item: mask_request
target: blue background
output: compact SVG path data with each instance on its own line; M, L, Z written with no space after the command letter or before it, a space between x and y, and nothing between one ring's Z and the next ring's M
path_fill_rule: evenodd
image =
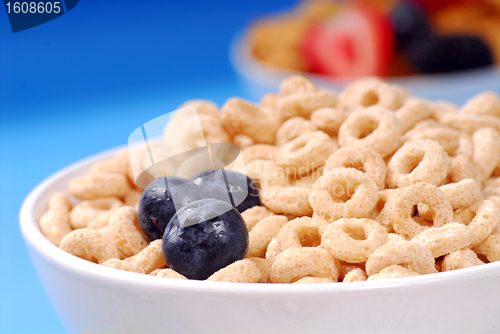
M65 166L90 155L126 143L129 134L138 126L166 112L171 111L187 99L206 98L221 104L230 96L244 96L228 61L228 47L233 35L245 26L256 16L292 7L297 1L220 1L214 4L203 1L110 1L82 0L72 11L50 22L22 32L12 33L5 10L0 8L0 222L0 333L65 333L49 303L34 272L18 227L18 214L22 201L29 191L45 178Z

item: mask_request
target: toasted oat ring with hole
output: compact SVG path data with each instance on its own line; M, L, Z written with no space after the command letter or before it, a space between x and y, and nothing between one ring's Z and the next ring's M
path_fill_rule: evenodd
M320 130L326 133L331 136L334 136L338 134L339 129L343 122L347 119L348 115L345 111L336 108L326 107L315 110L311 115L311 122Z
M282 251L289 248L298 247L318 247L321 243L321 238L323 231L328 225L326 221L319 219L307 217L299 217L301 218L296 218L283 225L276 237L280 250Z
M327 159L338 147L335 141L331 139L328 135L321 131L317 131L309 133L305 133L283 145L277 152L275 161L279 166L283 167L288 175L306 175L312 170L313 170L324 165Z
M309 202L309 197L311 189L309 187L289 186L274 185L270 186L263 186L260 197L261 203L272 211L277 214L290 214L300 216L308 216L312 215L313 211Z
M445 150L449 155L453 155L459 147L460 143L460 133L456 130L446 127L435 127L420 131L409 136L408 141L427 139L433 140L440 144Z
M452 206L453 210L468 206L474 203L475 200L480 192L480 188L476 181L472 179L465 179L461 181L456 183L452 183L439 187L439 188L445 195L449 200Z
M271 282L276 283L292 283L306 277L319 277L332 279L334 282L338 281L340 264L338 260L333 258L326 250L315 247L302 247L300 248L289 248L277 255L271 270Z
M284 122L278 129L276 133L276 145L281 146L302 134L318 131L316 127L312 122L301 117L293 117Z
M401 129L400 122L390 110L379 107L370 107L353 113L344 121L339 130L338 137L339 143L341 147L361 146L369 148L380 154L383 158L395 152L400 145L401 135Z
M69 215L71 227L74 229L85 228L90 223L98 219L104 219L108 220L112 213L116 210L124 205L121 201L113 197L103 198L83 201L75 206Z
M420 203L428 205L432 213L433 223L434 227L441 227L453 221L454 216L452 207L449 201L441 190L436 186L426 183L418 183L405 188L399 189L397 194L392 201L392 210L391 214L392 220L392 224L394 231L409 240L429 227L420 224L412 218L414 207Z
M245 164L249 164L251 162L255 160L274 160L278 149L275 145L260 144L256 144L248 147L242 150L243 159Z
M477 253L485 256L491 262L500 261L500 228L498 225L493 232L476 246L474 247L473 251Z
M472 220L468 225L474 236L473 240L469 247L472 248L476 246L486 239L499 224L500 222L500 208L493 201L489 200L483 200L480 204L475 216Z
M500 134L497 130L489 128L482 128L473 133L472 139L474 147L473 150L473 162L476 168L477 175L482 183L489 178L500 161Z
M449 158L443 147L436 142L428 139L406 142L394 155L387 166L387 183L390 188L403 188L419 182L425 182L438 186L445 179L449 171Z
M355 81L347 86L339 97L339 108L346 110L354 111L371 106L377 106L386 108L393 111L400 107L409 94L406 90L399 86L387 83L377 78L371 77Z
M455 251L445 256L442 262L441 267L442 271L448 271L466 268L472 267L484 264L484 262L479 259L476 253L472 250L468 248L465 248L460 250Z
M249 232L249 240L248 251L245 257L257 257L264 258L269 244L272 239L277 236L280 230L284 225L288 223L288 220L286 216L274 215L265 218L256 224Z
M480 129L485 127L497 129L500 128L500 117L493 116L489 115L476 115L456 113L447 113L440 120L443 125L462 131L466 132L472 135L476 131Z
M68 192L79 199L86 200L109 197L117 197L119 198L124 197L130 188L127 179L123 174L113 173L103 173L96 173L84 175L71 180L68 186Z
M115 242L120 255L120 259L124 259L137 254L148 245L149 242L136 227L134 223L137 219L137 212L131 207L126 206L118 209L110 216L108 226L105 228Z
M321 176L317 182L312 187L309 198L309 202L315 215L324 220L331 222L341 218L362 218L367 216L377 204L379 198L377 184L362 172L351 168L336 168Z
M371 149L364 147L343 147L334 152L327 160L325 164L325 173L335 168L342 167L358 169L365 173L365 175L371 179L376 183L379 190L385 189L386 169L385 162L379 154Z
M455 223L449 223L439 228L429 228L411 239L411 241L418 242L429 248L433 254L434 258L436 258L453 252L469 246L473 240L473 235L470 229L466 226L462 224L453 222Z
M335 107L337 100L337 96L331 92L323 90L300 92L284 96L277 101L275 108L283 121L293 117L300 116L309 119L312 112L320 108L327 107Z
M423 120L428 119L432 116L432 111L427 102L420 99L410 98L405 103L403 106L394 112L401 124L402 133L406 133L407 131L411 129L418 123Z
M435 261L432 252L426 247L420 243L408 241L401 241L397 242L388 243L379 248L372 253L366 263L366 271L369 276L375 275L387 267L394 265L409 265L414 270L420 274L429 274L435 272Z
M361 263L366 262L370 255L377 249L388 242L388 232L381 224L369 219L350 219L342 218L328 225L324 231L321 240L321 244L334 258L351 263Z
M101 231L84 228L73 231L63 237L59 245L61 249L71 254L91 262L98 263L100 264L112 258L119 258L119 252L113 240L109 234Z
M274 216L274 213L267 209L266 207L262 206L255 206L246 210L242 213L241 214L245 222L248 231L251 231L254 226L261 221L266 218L272 216Z
M288 95L296 93L317 91L318 89L316 85L312 81L306 77L302 75L291 75L281 81L279 90L282 95Z
M407 277L417 276L420 274L415 271L406 267L398 265L392 265L383 269L378 273L371 276L366 280L370 281L387 279L391 279Z

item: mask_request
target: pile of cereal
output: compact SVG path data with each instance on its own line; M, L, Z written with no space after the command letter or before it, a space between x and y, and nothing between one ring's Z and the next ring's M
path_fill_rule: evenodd
M367 281L422 275L476 266L500 260L500 95L488 91L473 97L461 108L446 102L434 102L410 96L404 88L373 78L362 79L351 84L339 95L320 89L304 76L292 76L282 82L279 93L268 93L258 105L239 98L230 98L219 111L213 103L206 101L191 101L185 105L195 104L205 136L209 143L234 143L241 148L247 176L259 185L261 204L244 210L241 215L248 231L248 249L244 258L233 262L210 275L210 281L277 283L317 283ZM140 273L172 278L187 278L166 265L161 238L150 242L139 226L137 212L142 190L136 187L131 176L128 151L120 151L112 158L95 164L87 174L70 182L68 193L81 201L73 209L69 197L61 192L51 196L48 210L40 220L40 229L51 242L71 254L105 266ZM189 128L180 126L181 115L174 115L167 131L178 131L179 142L171 144L173 149L185 150L198 146L197 140L188 142ZM234 171L242 170L242 166L231 166Z

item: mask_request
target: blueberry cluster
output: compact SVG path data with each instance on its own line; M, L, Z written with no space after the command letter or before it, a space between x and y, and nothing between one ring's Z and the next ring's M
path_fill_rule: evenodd
M405 53L410 64L418 71L422 73L441 73L450 72L489 66L493 64L493 57L492 52L487 43L478 36L466 35L451 35L443 36L436 33L432 28L424 11L418 4L411 2L399 2L392 11L391 16L391 21L396 37L396 43L398 48Z
M195 279L205 279L218 270L236 261L244 258L248 248L248 231L240 213L251 207L260 205L258 188L254 182L246 176L235 172L220 170L207 170L194 176L189 180L173 176L157 178L146 187L139 202L138 214L139 224L144 233L152 240L163 238L163 253L168 266L188 278Z

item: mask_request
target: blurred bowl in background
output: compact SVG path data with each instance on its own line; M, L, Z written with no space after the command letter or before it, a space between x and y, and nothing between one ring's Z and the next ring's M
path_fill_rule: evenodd
M469 98L486 90L500 91L500 66L444 74L426 75L415 75L400 77L388 77L382 78L391 83L399 84L410 90L413 95L434 100L446 100L460 105L466 102ZM272 91L278 91L279 83L285 78L293 74L302 74L314 81L320 87L339 91L355 78L333 77L302 72L297 72L279 68L266 64L254 57L250 51L250 37L248 33L240 32L234 37L230 46L230 60L232 65L239 77L241 84L249 99L257 102L265 94Z

